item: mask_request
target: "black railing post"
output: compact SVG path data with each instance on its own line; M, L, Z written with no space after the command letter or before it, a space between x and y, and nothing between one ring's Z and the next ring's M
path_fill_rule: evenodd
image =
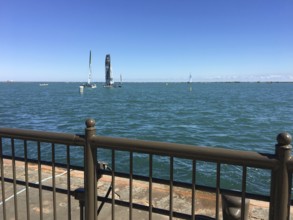
M289 180L290 182L287 166L288 159L290 161L292 148L291 143L292 138L289 133L283 132L285 133L280 133L277 137L277 142L275 150L276 157L279 161L279 165L277 169L273 170L271 184L272 184L271 189L271 195L270 216L270 220L287 220L289 216L290 199L289 197L290 191L289 187L290 185Z
M85 123L86 124L85 135L86 142L85 147L85 159L84 157L85 163L84 161L85 169L84 177L85 197L85 219L88 220L96 220L97 214L97 199L96 201L97 195L96 170L97 157L96 154L96 148L91 145L91 137L93 137L96 133L95 125L95 121L92 119L87 119Z

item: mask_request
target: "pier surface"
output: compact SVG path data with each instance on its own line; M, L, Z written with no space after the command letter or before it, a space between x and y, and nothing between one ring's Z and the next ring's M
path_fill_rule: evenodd
M215 204L216 195L211 193L196 191L196 196L195 213L198 219L215 219ZM173 203L174 211L191 214L191 190L179 187L174 187L173 198ZM153 183L152 206L156 208L169 208L169 186L160 184ZM140 181L133 180L133 191L132 193L133 203L143 204L148 206L149 202L149 190L148 192L149 183ZM268 219L268 211L269 203L255 200L250 200L248 219L255 220ZM5 202L7 219L15 219L15 201L13 184L6 181L4 191L5 189L6 200ZM29 197L30 219L40 219L40 214L39 189L35 188L29 188ZM19 219L27 219L26 200L27 191L25 186L17 185L16 191L17 193L17 213ZM116 200L129 201L129 179L115 177L115 196ZM54 219L53 206L53 192L42 190L42 205L43 219ZM57 219L68 219L68 195L56 192L56 213ZM76 170L70 170L70 189L73 190L83 187L83 172ZM55 174L56 188L66 189L68 173L65 169L55 168ZM98 196L106 196L108 190L111 185L112 178L104 174L97 184ZM52 167L43 165L41 166L42 172L41 177L42 185L52 186ZM78 201L72 196L70 197L71 215L71 219L80 219L80 209ZM97 218L105 220L112 219L112 215L111 204L105 203L100 212ZM115 205L115 219L129 219L129 208ZM34 164L29 164L28 171L29 182L38 183L38 165ZM16 179L24 181L25 167L23 162L16 162ZM6 178L13 178L12 160L4 160L4 173ZM148 212L133 209L133 219L149 219ZM169 219L169 216L162 215L154 213L152 216L154 220L165 219ZM3 214L3 205L2 196L0 196L0 213L1 219ZM211 218L200 218L200 216L206 216ZM220 219L222 219L222 211L220 211ZM98 207L102 204L98 201ZM111 191L109 198L113 195Z

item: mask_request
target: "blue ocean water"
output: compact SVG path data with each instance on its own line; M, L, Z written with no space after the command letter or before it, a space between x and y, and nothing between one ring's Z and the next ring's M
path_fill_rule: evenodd
M124 83L122 88L104 88L99 82L96 89L85 89L83 94L79 93L79 83L48 83L48 86L39 86L39 83L0 83L0 127L20 128L69 133L84 133L85 123L86 118L95 118L98 135L121 137L169 142L252 151L264 153L274 153L277 134L284 131L293 132L293 83L192 83L191 85L184 83ZM266 171L252 169L248 171L249 184L248 189L257 189L265 193L269 184L266 178ZM216 164L199 162L198 179L202 179L204 184L213 185L215 181L212 177L215 171ZM241 175L241 167L229 167L222 167L229 171L220 182L228 187L238 187L237 182L233 182L234 176ZM175 166L183 171L174 178L190 180L190 176L182 174L191 169L191 161L175 159ZM153 161L159 169L154 175L165 175L164 178L168 178L168 172L160 172L169 167L169 158L156 156ZM140 167L134 172L148 172L143 163L148 161L148 157L143 155L137 155L134 161ZM120 171L128 169L128 155L119 152L118 162ZM77 148L76 153L72 152L72 163L80 161L81 153ZM102 159L107 160L111 152L103 152ZM63 150L58 153L60 158L64 157ZM263 182L259 180L263 178Z

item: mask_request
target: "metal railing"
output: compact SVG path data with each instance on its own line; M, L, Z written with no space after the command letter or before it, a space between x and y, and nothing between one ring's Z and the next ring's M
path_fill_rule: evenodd
M148 211L149 219L152 219L153 213L168 215L170 219L174 217L189 219L196 219L195 209L196 205L196 190L205 190L215 193L215 219L220 219L220 202L222 194L238 196L240 201L241 219L245 219L246 208L245 203L248 198L254 198L269 202L269 220L284 220L290 218L291 192L291 186L293 163L291 156L291 136L287 133L278 134L275 154L265 154L254 152L195 146L181 144L145 141L121 138L104 137L96 135L95 122L92 118L86 121L85 135L79 135L5 128L0 128L0 150L2 209L3 219L6 219L7 211L6 202L7 198L6 191L6 183L12 183L14 204L14 218L19 219L18 212L17 185L23 185L26 190L26 216L29 220L31 217L29 188L36 188L39 199L39 218L43 220L43 190L53 191L53 219L57 219L56 192L66 194L68 203L67 216L71 220L71 195L80 200L81 208L81 219L83 215L83 205L85 220L97 219L98 203L103 204L107 201L111 206L111 218L115 219L116 205L127 207L129 211L129 219L133 219L133 209L139 209ZM112 168L110 171L102 170L102 174L111 175L111 190L115 189L116 177L123 177L129 179L129 201L122 201L115 199L115 191L113 190L110 198L105 198L98 195L97 190L97 166L99 166L97 155L101 149L108 149L111 153L111 164ZM246 189L247 183L247 168L259 168L271 171L270 180L271 184L268 197L254 193L248 193ZM84 155L84 167L74 167L75 169L84 170L84 191L77 191L71 188L70 175L72 167L70 159L70 149L76 146L82 147ZM237 191L226 190L221 188L221 164L235 165L241 167L241 189ZM197 184L197 161L213 162L216 166L215 176L216 180L215 187L209 187ZM191 197L190 210L189 214L174 211L174 190L176 186L184 187L190 190ZM183 183L174 180L174 161L178 158L191 160L191 183ZM153 188L154 182L169 185L169 209L159 209L154 206L153 195ZM133 182L136 178L148 182L148 205L137 204L133 200ZM153 177L153 156L165 156L169 158L169 176L168 180ZM148 175L142 176L134 174L134 154L143 154L148 156ZM122 173L116 170L115 154L122 151L129 154L129 171ZM67 170L67 186L63 189L56 188L55 169L60 166ZM42 166L47 165L52 166L52 186L42 184ZM41 143L50 143L52 156L51 162L41 162ZM66 161L63 165L55 162L55 149L57 145L66 149ZM37 163L38 172L37 176L38 180L35 184L29 181L28 164L33 162ZM28 158L28 142L37 142L36 159ZM22 140L24 153L22 157L16 157L15 152L15 140ZM16 161L24 161L24 179L19 181L18 176ZM4 159L11 159L12 176L6 177ZM4 139L10 140L11 156L4 155L3 149L7 144L3 144Z

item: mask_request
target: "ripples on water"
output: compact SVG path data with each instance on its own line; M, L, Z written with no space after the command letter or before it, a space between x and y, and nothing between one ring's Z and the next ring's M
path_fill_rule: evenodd
M97 134L101 135L170 142L253 151L264 153L274 153L275 138L277 134L283 131L293 132L292 120L293 98L292 94L293 84L285 83L275 83L271 84L259 83L193 83L191 92L187 84L181 83L125 83L122 88L109 89L103 88L101 83L96 89L85 89L84 94L79 94L78 83L50 83L45 87L40 87L38 83L0 83L0 109L1 127L9 127L71 133L83 133L85 127L84 123L87 118L94 118L96 122ZM267 171L250 168L248 172L249 191L255 188L262 192L267 192L269 184L267 180ZM215 185L216 164L198 161L197 168L197 179L208 185ZM229 188L239 188L239 180L243 172L239 167L222 165L221 167L226 173L221 180L221 184ZM168 157L154 156L154 177L169 178L168 170L170 163ZM181 171L174 174L176 180L191 181L191 176L184 171L191 171L191 161L175 159L174 166ZM139 166L133 171L138 174L148 173L148 167L144 165L149 161L148 155L134 154L134 164ZM129 171L129 154L121 152L116 155L119 171ZM81 162L83 151L77 148L71 152L73 163ZM57 146L56 151L57 159L64 162L65 149ZM111 152L104 150L99 156L101 160L111 161ZM42 146L44 158L49 155L51 146ZM36 156L36 147L31 146L30 151L31 156ZM19 150L19 155L24 150Z

